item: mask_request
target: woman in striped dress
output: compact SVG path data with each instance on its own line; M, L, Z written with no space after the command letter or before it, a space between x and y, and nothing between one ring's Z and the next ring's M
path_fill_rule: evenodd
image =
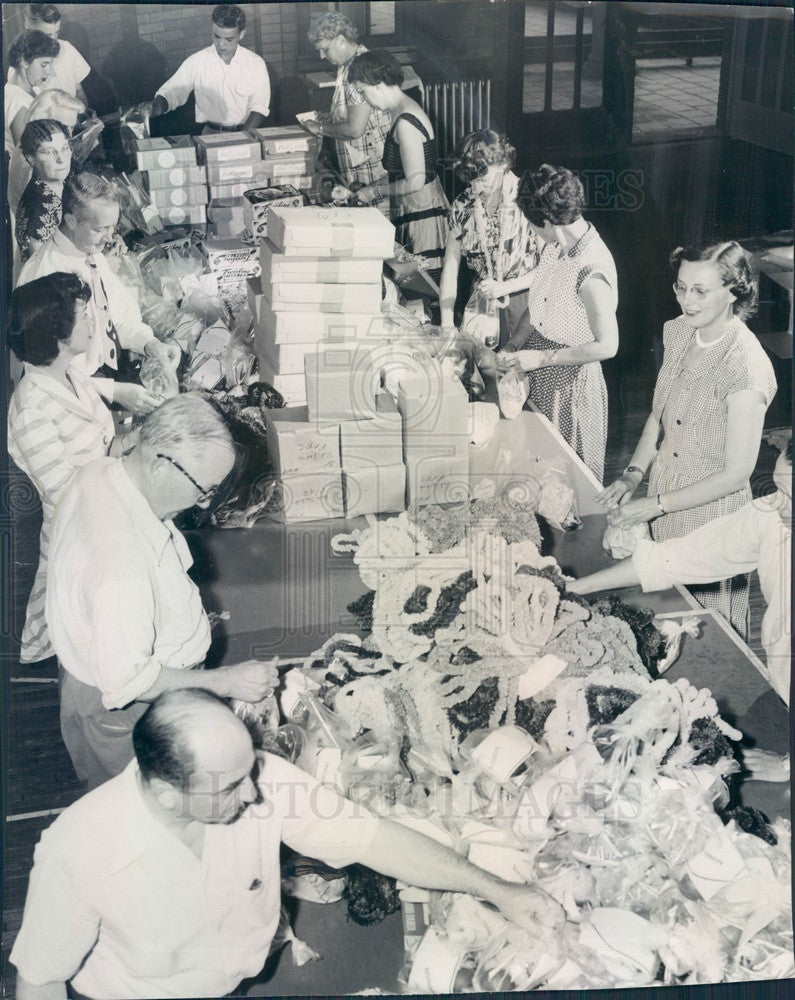
M54 510L77 468L105 454L118 454L133 443L137 432L115 439L111 411L94 388L83 363L94 328L89 308L91 289L76 275L57 271L17 288L11 297L10 344L24 364L24 373L11 398L8 417L8 450L13 461L31 479L41 499L43 511L39 564L28 604L20 657L23 663L37 662L53 655L44 618L46 578L50 526Z
M616 355L619 339L616 312L618 294L616 269L611 253L592 224L582 217L586 199L581 181L570 170L545 164L523 178L518 201L542 248L538 265L529 275L528 314L499 357L505 366L516 364L530 375L530 401L549 419L602 485L606 445L608 400L601 362Z
M765 413L777 390L772 365L755 336L742 321L753 312L758 291L744 249L734 241L676 249L671 256L675 294L683 315L663 326L664 360L657 380L651 412L626 471L602 493L603 501L615 509L608 515L611 523L624 527L649 521L655 541L679 537L711 520L736 511L752 499L749 480L758 456ZM743 637L747 638L749 578L744 574L718 584L690 589L700 603L721 613ZM632 499L649 468L650 472L647 498Z

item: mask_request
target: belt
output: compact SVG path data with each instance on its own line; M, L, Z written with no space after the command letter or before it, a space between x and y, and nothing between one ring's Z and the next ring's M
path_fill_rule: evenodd
M223 125L211 122L205 122L205 127L208 127L216 131L227 132L235 132L243 130L243 124L229 125Z

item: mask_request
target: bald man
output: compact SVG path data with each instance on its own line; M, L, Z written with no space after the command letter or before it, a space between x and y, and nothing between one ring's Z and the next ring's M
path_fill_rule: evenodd
M69 980L73 996L90 998L217 997L230 993L242 979L259 974L268 955L280 911L280 842L337 868L355 862L418 886L473 894L495 905L508 918L534 931L563 924L563 910L540 889L502 881L422 834L373 815L284 760L255 752L247 729L225 704L205 691L183 690L160 695L136 724L133 736L136 759L122 774L69 807L43 835L36 851L22 925L10 958L18 971L17 1000L62 1000Z
M166 690L187 687L205 687L220 695L256 702L271 691L277 678L275 667L253 660L208 671L200 670L210 645L210 628L198 589L188 575L192 561L186 542L172 522L177 513L195 506L206 507L235 464L235 450L222 415L200 395L182 394L162 404L144 420L136 447L121 459L101 458L80 468L62 497L52 523L45 613L52 644L62 668L60 718L62 735L79 779L91 788L120 773L132 758L131 728L153 698Z

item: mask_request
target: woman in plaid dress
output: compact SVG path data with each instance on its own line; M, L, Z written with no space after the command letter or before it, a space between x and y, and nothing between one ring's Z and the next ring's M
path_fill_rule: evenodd
M761 345L742 320L753 312L758 291L744 250L734 241L676 249L670 259L676 278L674 290L683 315L665 324L663 338L665 353L654 396L652 410L630 462L622 476L602 493L603 500L610 506L618 505L609 516L610 523L624 527L649 521L655 541L678 537L716 518L736 511L752 499L749 480L757 460L765 413L777 390L772 366ZM718 610L745 639L747 635L749 577L744 575L707 587L691 588L700 604ZM650 473L647 498L631 499L649 469Z
M612 255L591 223L582 218L585 200L582 183L570 170L545 164L524 179L518 201L542 249L528 292L529 315L499 357L506 366L517 363L520 369L530 373L530 400L555 426L602 484L607 434L607 392L600 361L613 357L618 350L617 303L617 275Z

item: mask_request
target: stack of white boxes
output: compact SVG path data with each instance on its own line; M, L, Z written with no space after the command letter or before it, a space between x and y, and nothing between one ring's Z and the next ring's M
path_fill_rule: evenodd
M322 344L351 345L359 341L381 337L384 328L381 310L383 260L392 254L395 227L375 208L351 209L306 207L269 209L267 220L268 238L260 245L261 282L249 281L249 300L255 319L255 341L262 377L283 395L288 405L304 405L308 401L304 377L305 361Z
M468 397L466 391L453 370L418 351L412 373L399 376L397 387L397 405L403 422L403 454L407 472L407 504L420 506L437 503L461 502L469 497L469 450Z
M138 169L142 171L147 192L164 225L201 225L207 221L206 208L208 197L206 168L198 163L196 147L189 137L140 138L136 142L136 158Z
M311 189L315 178L320 140L297 125L261 128L251 130L251 135L261 146L264 182L263 186L277 186L288 185L300 191L307 191Z
M260 143L246 132L226 132L196 136L194 140L198 153L199 161L206 164L210 201L208 216L215 226L216 234L227 238L239 235L244 230L243 209L243 198L244 192L264 182L262 155Z

